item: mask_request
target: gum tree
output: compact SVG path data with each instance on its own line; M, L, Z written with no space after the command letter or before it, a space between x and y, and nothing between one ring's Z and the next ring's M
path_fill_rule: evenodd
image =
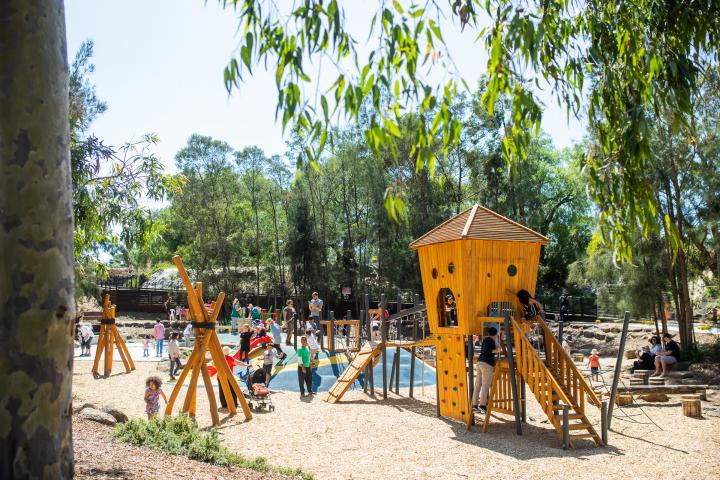
M68 113L68 74L63 1L44 2L10 0L0 3L0 464L0 478L71 478L73 474L73 457L71 427L71 393L73 292L73 222Z
M303 155L297 159L315 166L324 149L333 143L331 125L357 120L363 108L370 107L369 122L363 127L366 144L377 155L385 148L397 158L400 139L400 119L405 112L417 110L420 120L411 134L409 155L417 170L435 171L435 142L441 142L443 156L461 137L462 126L450 107L462 84L445 43L442 29L459 28L467 32L467 49L484 48L488 54L486 69L488 80L481 98L490 115L499 96L508 95L512 109L502 141L504 155L512 169L524 155L542 120L543 106L537 96L538 88L548 88L571 115L586 109L589 126L596 140L585 161L584 176L590 194L597 206L600 238L613 250L616 260L631 261L633 239L659 232L657 199L644 174L651 162L650 114L670 113L676 128L688 124L692 111L691 98L705 64L716 61L720 36L720 3L716 0L679 0L674 2L607 0L451 0L444 2L366 1L372 16L366 42L355 34L338 0L303 0L284 6L272 0L222 0L223 5L238 12L240 40L236 55L224 70L227 90L239 87L243 78L262 66L274 73L277 90L277 118L304 138ZM405 213L402 184L394 181L386 192L388 212L395 218ZM332 84L319 89L318 81L330 72ZM680 234L671 229L676 252Z

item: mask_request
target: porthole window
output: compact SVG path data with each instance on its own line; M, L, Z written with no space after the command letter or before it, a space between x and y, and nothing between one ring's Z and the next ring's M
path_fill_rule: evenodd
M454 273L455 269L454 263L450 262L448 266L448 270L450 274Z
M436 268L433 268L432 271L432 277L433 279L437 279L438 275L438 272Z
M438 302L439 322L439 327L450 327L454 328L458 327L457 307L455 297L450 288L440 288L437 301Z
M513 264L512 264L508 266L507 271L507 272L510 277L514 277L517 273L517 267Z

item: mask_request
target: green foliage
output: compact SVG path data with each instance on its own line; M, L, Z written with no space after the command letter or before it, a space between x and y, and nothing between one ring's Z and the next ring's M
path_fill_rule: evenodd
M314 477L298 469L293 469L284 467L278 468L270 466L265 458L261 457L250 459L229 451L221 444L217 430L213 429L202 431L189 417L181 415L173 417L156 417L149 421L138 419L132 419L127 422L119 424L113 429L113 436L120 440L134 445L146 447L176 455L182 455L194 460L219 465L246 468L262 472L275 472L306 480L310 480Z
M463 126L451 108L461 82L445 45L442 30L436 19L450 15L457 18L462 29L477 30L477 38L488 52L487 81L480 100L491 116L501 96L506 95L512 113L502 134L502 152L514 169L525 158L540 128L543 106L537 98L537 89L548 86L569 113L578 114L588 98L587 117L596 139L585 166L585 179L598 210L600 239L611 247L617 259L630 261L634 239L662 230L656 219L657 199L644 174L651 160L650 114L671 114L674 128L691 124L691 100L706 60L715 56L720 42L720 3L701 0L670 2L608 0L601 2L486 0L458 0L420 5L401 2L375 4L367 38L376 41L365 56L357 49L361 43L349 33L349 21L337 0L296 2L290 7L278 8L272 0L222 0L237 11L242 35L238 53L225 70L225 82L228 92L258 65L273 65L278 93L276 115L302 137L302 148L297 161L308 160L316 169L326 143L334 145L332 122L354 120L360 123L367 147L378 157L385 148L397 162L407 155L418 170L427 167L433 177L439 152L444 157L460 141ZM391 184L386 193L386 207L394 219L406 209L402 191ZM401 152L401 118L406 112L417 112L420 120L406 134L411 148ZM310 86L318 80L323 62L338 74L330 87L322 93ZM681 245L676 232L670 231L675 250ZM364 106L368 106L367 122L359 122Z
M141 140L127 143L118 148L108 146L87 131L93 120L107 109L106 104L97 98L90 76L95 69L91 62L93 50L93 42L87 41L80 46L70 73L70 119L71 131L70 148L71 156L74 215L74 247L76 266L81 281L88 273L84 268L96 266L96 256L100 250L141 245L145 243L152 229L152 210L146 205L145 200L160 201L168 194L179 190L183 183L181 177L172 177L164 173L164 166L152 151L159 138L152 134L144 135Z

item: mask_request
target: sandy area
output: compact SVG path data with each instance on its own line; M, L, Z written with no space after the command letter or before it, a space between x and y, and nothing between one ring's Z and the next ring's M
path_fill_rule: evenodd
M559 437L547 422L534 399L528 400L528 421L521 437L516 436L509 417L494 420L488 433L483 434L476 426L469 431L461 423L435 417L434 388L425 387L425 396L412 399L391 394L387 401L375 400L359 391L350 391L339 404L331 405L322 401L322 395L301 399L298 393L278 392L272 396L277 409L270 413L257 413L250 422L244 422L241 415L230 418L221 414L222 424L219 428L223 441L228 447L246 456L265 456L272 465L303 468L320 479L439 478L477 478L481 477L559 479L579 476L584 479L647 478L654 472L671 471L684 478L720 478L720 405L717 394L709 394L710 401L703 402L704 419L691 419L683 416L678 396L665 403L651 404L640 401L639 406L616 408L608 448L599 448L588 442L580 442L576 450L562 451ZM114 404L132 417L144 417L143 391L145 378L152 373L167 377L165 363L138 362L136 371L126 375L120 367L110 379L93 379L87 362L77 362L74 377L75 406L87 402L103 405ZM198 389L198 421L202 427L210 424L207 396ZM599 412L592 408L589 415L595 425L599 425Z

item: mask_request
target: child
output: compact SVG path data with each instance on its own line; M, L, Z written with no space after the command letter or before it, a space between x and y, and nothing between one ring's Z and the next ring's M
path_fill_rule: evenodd
M313 369L317 367L317 363L314 363L319 361L318 353L320 349L320 346L313 330L307 330L307 341L310 352L310 361L316 365L312 365Z
M268 343L266 350L263 357L263 368L266 374L266 385L269 385L270 380L272 375L272 371L275 354L273 350L274 347L272 343Z
M149 420L156 416L160 407L159 397L161 396L167 405L167 399L161 388L162 384L162 380L156 376L151 376L146 379L146 389L144 397L146 405L146 413Z
M149 337L150 339L149 335L145 335L144 338L145 338L143 342L143 357L149 357L149 343L150 345Z
M600 359L597 349L592 349L591 354L589 357L588 364L591 370L591 378L595 381L599 381Z
M240 351L239 360L243 360L247 361L249 359L250 345L250 341L253 334L248 324L244 325L240 334L240 338L239 349Z
M180 353L178 341L179 335L177 332L171 334L168 349L170 364L170 379L175 381L175 374L179 371L180 367Z

